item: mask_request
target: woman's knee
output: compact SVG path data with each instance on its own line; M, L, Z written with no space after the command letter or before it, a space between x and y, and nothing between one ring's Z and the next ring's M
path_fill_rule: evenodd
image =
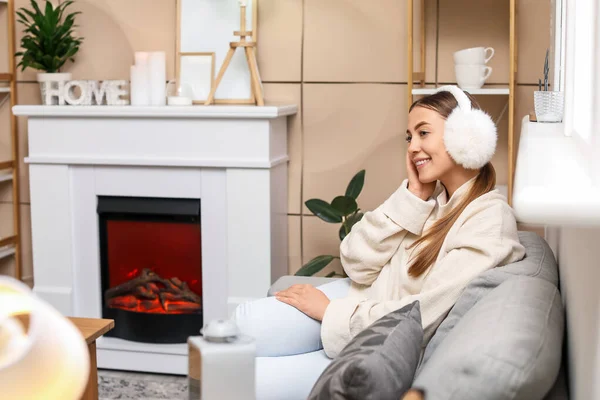
M241 304L237 307L233 317L241 332L252 337L256 340L257 356L282 356L298 354L322 349L320 338L320 323L307 316L293 307L279 301L272 297Z
M350 278L338 279L328 283L316 287L320 290L331 300L346 297L348 294L351 285L351 281Z
M257 346L257 356L284 356L312 352L322 349L320 335L321 323L307 316L295 308L279 301L274 297L268 297L241 304L235 309L233 317L242 333L246 334L255 338ZM350 285L350 279L341 279L317 287L331 299L341 298L347 295Z

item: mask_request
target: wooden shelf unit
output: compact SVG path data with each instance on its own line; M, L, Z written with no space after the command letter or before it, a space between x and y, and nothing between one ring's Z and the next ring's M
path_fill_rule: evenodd
M516 0L509 0L509 80L508 85L487 85L477 90L468 90L471 95L499 95L508 96L508 172L507 197L509 204L512 204L515 159L516 159L515 151L514 128L515 96L517 64L516 45ZM414 0L407 0L407 33L408 43L407 47L408 57L408 77L407 81L408 87L408 107L412 104L416 95L426 95L434 93L437 84L431 85L426 84L425 75L426 24L425 17L425 0L415 0L420 2L420 72L415 72L413 67L414 63L413 49L414 33L413 25L414 17Z
M16 67L15 50L15 0L0 0L0 7L7 7L6 13L8 22L6 28L7 35L0 36L8 38L8 50L9 72L0 71L0 83L9 85L0 87L0 104L2 104L5 96L9 96L10 120L11 152L12 156L10 160L0 160L0 185L6 185L12 182L13 230L13 235L8 237L0 237L0 259L11 257L15 257L15 266L14 277L20 281L22 278L22 261L20 227L20 208L19 175L18 132L17 117L13 114L12 109L17 103Z

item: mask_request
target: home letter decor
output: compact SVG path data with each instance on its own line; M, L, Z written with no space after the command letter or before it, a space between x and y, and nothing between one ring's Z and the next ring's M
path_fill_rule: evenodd
M42 95L45 100L44 104L55 105L71 105L80 106L101 105L105 104L110 105L122 106L130 104L128 100L121 97L128 95L127 80L108 80L103 82L92 80L74 80L72 81L48 82L41 82L42 86ZM77 96L76 88L80 88Z
M63 81L48 81L46 82L41 82L42 95L45 99L45 104L51 105L52 104L65 105L65 101L62 93L64 88L65 82ZM57 102L52 99L57 97Z
M105 81L104 83L108 83L108 89L106 93L107 104L112 105L121 106L130 104L128 100L122 98L121 96L126 96L128 92L127 89L127 80L113 80L111 81Z
M63 97L65 102L71 105L91 105L91 97L90 82L83 80L75 80L73 81L68 81L64 84L64 88L61 91L61 97ZM80 90L79 98L75 97L75 89L77 86Z
M105 81L100 84L100 87L98 87L99 81L90 81L90 87L92 94L92 104L99 105L104 104L104 97L106 96L108 85L108 81Z

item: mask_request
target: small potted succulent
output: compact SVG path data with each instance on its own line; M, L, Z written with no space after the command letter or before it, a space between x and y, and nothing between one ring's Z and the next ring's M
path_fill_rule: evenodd
M71 0L65 1L55 7L50 1L46 0L43 11L35 0L30 0L31 9L23 7L17 10L18 22L24 25L23 36L20 43L21 50L14 55L22 57L17 65L22 71L29 67L43 72L38 73L37 78L42 90L42 101L45 102L44 90L46 82L67 81L71 79L71 74L59 71L68 60L74 61L74 56L78 51L83 39L75 36L73 29L75 28L75 16L81 12L75 12L68 14L64 11L75 1Z

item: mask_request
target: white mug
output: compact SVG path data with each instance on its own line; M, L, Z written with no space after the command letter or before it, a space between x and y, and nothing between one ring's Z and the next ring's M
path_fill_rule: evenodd
M489 47L475 47L473 48L469 48L457 51L453 55L455 64L487 64L491 59L494 55L495 52L493 48ZM489 56L485 56L488 51L490 52Z
M456 78L458 86L462 89L466 90L471 89L477 89L481 88L492 72L492 68L484 65L466 65L462 64L460 65L455 65Z

